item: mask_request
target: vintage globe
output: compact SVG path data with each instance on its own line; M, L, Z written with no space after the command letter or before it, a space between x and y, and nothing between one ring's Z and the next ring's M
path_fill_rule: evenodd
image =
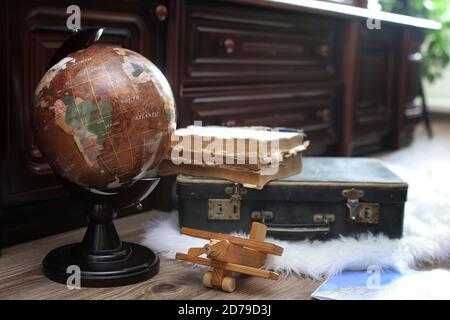
M166 153L170 145L170 137L175 128L175 107L173 95L166 79L159 69L147 59L138 53L126 49L101 46L93 46L68 55L47 71L36 88L34 98L34 106L32 114L35 134L38 146L55 172L64 178L83 187L95 190L111 190L140 179L150 174Z

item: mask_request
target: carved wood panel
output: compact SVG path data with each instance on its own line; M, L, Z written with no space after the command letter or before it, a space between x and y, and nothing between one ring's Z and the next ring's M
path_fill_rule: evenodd
M397 41L399 34L397 29L385 26L382 30L372 30L362 27L360 35L360 44L357 64L356 103L356 107L354 119L355 127L355 134L359 135L372 129L382 131L389 127L389 130L393 129L393 113L395 106L396 91L395 93L396 72L398 63L398 45Z

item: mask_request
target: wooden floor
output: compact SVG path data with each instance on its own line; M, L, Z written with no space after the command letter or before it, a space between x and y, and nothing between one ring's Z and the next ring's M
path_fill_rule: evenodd
M0 259L0 299L225 299L229 300L238 299L309 299L311 293L319 286L320 282L309 279L292 276L282 277L277 281L242 276L238 277L236 292L231 294L204 288L201 280L203 271L180 261L165 260L161 262L160 273L154 278L139 284L114 288L87 289L70 290L64 285L54 283L44 277L41 270L41 261L45 254L55 247L73 242L80 241L84 230L78 230L3 249ZM116 220L116 226L123 240L127 241L140 242L145 226L153 219L159 215L158 213L150 212Z

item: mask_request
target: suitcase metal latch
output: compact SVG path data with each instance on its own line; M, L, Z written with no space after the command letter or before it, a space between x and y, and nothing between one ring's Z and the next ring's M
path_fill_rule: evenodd
M241 187L237 182L231 187L225 187L225 193L230 195L230 198L226 199L208 199L208 220L240 220L240 202L242 198L242 195L248 191L246 189Z
M379 223L379 203L368 203L359 201L364 195L364 191L352 188L352 189L343 190L342 194L347 200L346 204L348 208L348 220L358 223L375 224Z
M272 211L256 210L251 212L251 219L255 221L259 221L263 223L264 223L269 220L273 220L274 218L274 214Z

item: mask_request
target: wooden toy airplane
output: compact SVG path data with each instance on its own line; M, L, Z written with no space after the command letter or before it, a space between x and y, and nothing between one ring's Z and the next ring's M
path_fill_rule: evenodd
M203 265L212 267L212 271L206 272L203 277L203 284L208 288L217 287L227 292L233 292L235 289L235 279L231 272L236 272L248 275L275 280L280 276L277 273L260 269L265 264L267 254L282 256L283 248L274 244L270 243L264 241L266 236L267 228L264 224L253 222L251 229L249 238L236 237L223 234L188 228L181 228L181 233L187 235L204 239L208 239L211 241L203 247L197 248L190 248L187 254L176 253L176 259L187 261ZM199 257L203 254L206 254L206 258Z

